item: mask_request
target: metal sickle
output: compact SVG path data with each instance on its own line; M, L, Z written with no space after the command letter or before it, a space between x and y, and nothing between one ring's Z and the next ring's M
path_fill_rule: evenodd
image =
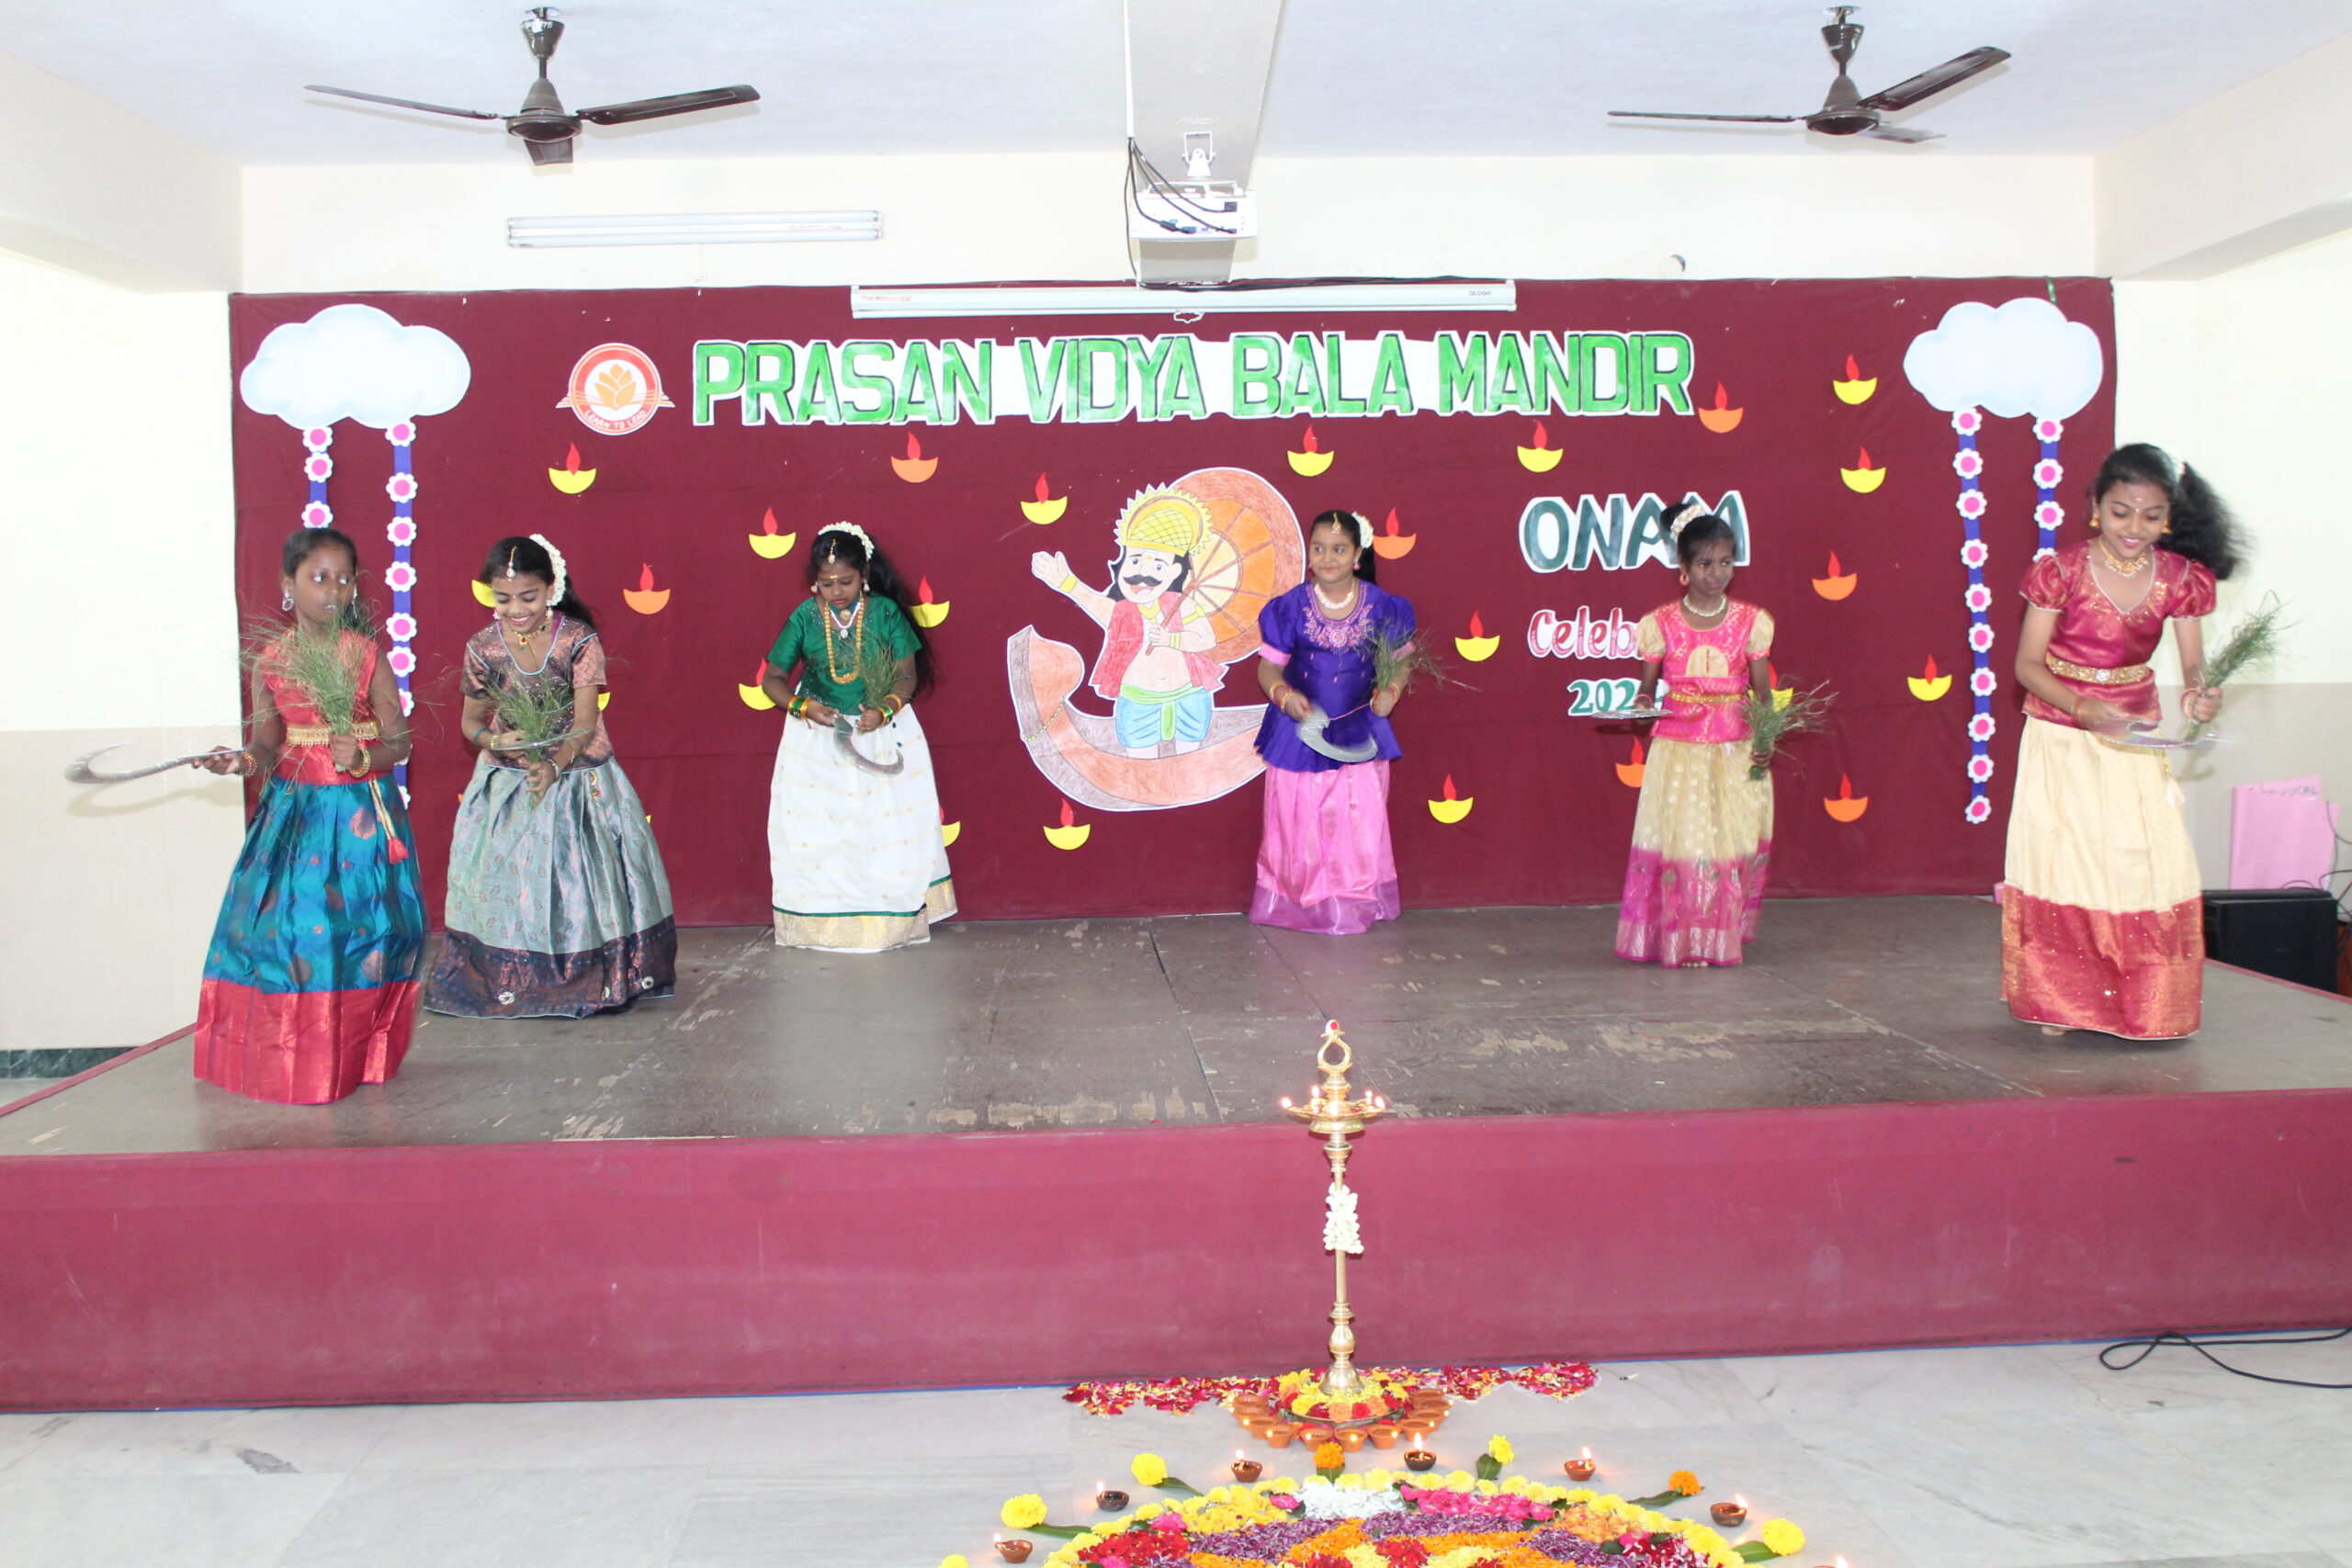
M835 742L838 749L860 769L884 776L893 776L901 773L906 765L903 754L895 757L886 764L869 758L856 749L853 743L855 729L846 716L837 716L832 727Z
M64 776L68 782L85 784L101 784L129 781L180 768L230 748L217 748L205 751L170 759L130 771L100 771L90 765L96 758L127 743L115 743L95 750L76 759L64 769Z
M1379 748L1377 738L1367 739L1359 748L1346 748L1328 739L1324 731L1334 720L1318 707L1312 707L1308 717L1294 721L1298 737L1311 750L1342 763L1354 763L1372 760L1377 756Z

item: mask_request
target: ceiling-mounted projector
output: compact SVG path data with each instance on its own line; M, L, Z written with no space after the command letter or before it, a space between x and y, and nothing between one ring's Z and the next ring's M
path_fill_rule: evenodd
M1231 181L1196 181L1167 182L1155 180L1136 185L1128 213L1130 237L1139 240L1218 242L1256 237L1256 197Z

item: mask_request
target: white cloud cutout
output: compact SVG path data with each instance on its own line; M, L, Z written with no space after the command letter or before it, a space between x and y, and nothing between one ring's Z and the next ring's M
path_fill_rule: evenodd
M400 421L445 412L463 397L470 382L470 362L456 342L434 327L403 325L381 310L359 303L331 306L305 322L282 325L271 331L240 377L240 396L255 412L277 416L297 428L332 424L346 417L380 431Z
M2104 355L2097 334L2088 326L2068 320L2055 305L2039 297L2019 297L1995 308L1974 301L1951 307L1936 329L1915 337L1905 356L1904 370L1912 386L1934 407L1951 413L1973 405L1998 417L2068 418L2089 401L2104 378Z

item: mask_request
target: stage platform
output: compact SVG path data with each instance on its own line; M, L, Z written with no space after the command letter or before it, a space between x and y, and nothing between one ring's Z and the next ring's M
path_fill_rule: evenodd
M327 1108L257 1104L194 1080L185 1037L0 1119L0 1156L521 1143L581 1139L757 1137L1282 1123L1278 1099L1305 1093L1322 1021L1340 1019L1363 1064L1358 1076L1410 1116L1442 1117L1781 1108L2065 1096L2352 1088L2352 1006L2257 976L2209 965L2204 1031L2188 1041L2141 1045L2078 1032L2054 1040L2010 1019L1998 998L1998 913L1986 899L1775 900L1743 967L1668 972L1612 958L1614 907L1414 911L1360 938L1326 939L1250 925L1239 916L945 924L925 946L879 957L777 950L763 929L683 931L678 996L594 1020L488 1022L424 1014L401 1077Z
M1614 908L1422 910L1360 939L1306 938L1227 917L945 925L928 947L876 958L777 951L760 930L684 932L680 996L582 1023L424 1021L401 1076L330 1108L261 1106L193 1081L183 1036L0 1113L0 1404L11 1408L526 1398L1021 1382L1283 1367L1310 1358L1327 1290L1318 1156L1276 1104L1308 1089L1321 1021L1340 1018L1358 1053L1358 1083L1397 1107L1359 1146L1367 1256L1350 1274L1367 1358L1413 1362L1710 1355L2082 1337L2162 1328L2285 1328L2335 1322L2352 1295L2352 1004L2212 964L2199 1036L2153 1046L2017 1025L1997 1001L1997 911L1982 899L1775 900L1743 968L1668 972L1610 956Z

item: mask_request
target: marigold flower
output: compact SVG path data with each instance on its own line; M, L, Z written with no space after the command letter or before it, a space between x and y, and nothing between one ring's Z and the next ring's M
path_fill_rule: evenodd
M1777 1555L1787 1555L1794 1553L1804 1546L1806 1539L1801 1528L1787 1518L1776 1518L1764 1522L1759 1532L1759 1540Z
M1041 1495L1031 1494L1019 1495L1008 1500L1001 1510L1001 1521L1008 1528L1018 1530L1031 1529L1044 1522L1048 1517L1048 1509Z
M1506 1438L1500 1435L1491 1436L1486 1452L1499 1464L1510 1464L1515 1457L1512 1446Z
M952 1553L944 1557L940 1564L940 1568L969 1568L968 1561L964 1555Z
M1700 1481L1692 1472L1678 1470L1670 1474L1668 1481L1669 1489L1684 1496L1697 1495L1702 1489Z
M1345 1464L1345 1450L1338 1442L1327 1442L1317 1446L1313 1457L1317 1470L1339 1469Z
M1131 1464L1131 1472L1136 1481L1144 1485L1157 1487L1166 1481L1169 1472L1165 1461L1159 1456L1149 1452L1136 1455Z

